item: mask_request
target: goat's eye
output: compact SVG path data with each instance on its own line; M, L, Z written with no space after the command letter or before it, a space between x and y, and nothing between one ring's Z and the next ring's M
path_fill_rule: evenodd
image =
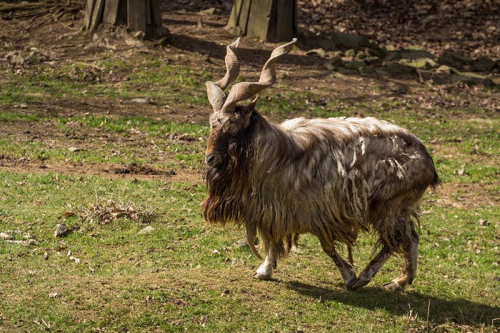
M236 130L237 128L237 124L233 124L235 123L231 124L228 126L228 131L231 131L232 132Z

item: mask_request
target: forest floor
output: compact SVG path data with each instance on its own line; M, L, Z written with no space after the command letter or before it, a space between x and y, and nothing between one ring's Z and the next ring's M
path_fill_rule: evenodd
M299 44L278 66L277 84L260 94L258 110L274 122L294 117L374 116L410 129L427 145L444 185L424 196L419 267L415 284L402 293L386 293L380 286L397 275L402 260L393 257L369 286L353 293L343 289L340 276L313 237L302 237L299 252L280 262L272 282L255 281L251 277L259 263L239 241L243 231L231 228L223 230L204 223L198 206L206 193L203 161L211 109L207 101L204 82L223 77L225 46L235 39L224 29L231 1L175 1L165 2L163 21L172 34L167 41L140 41L103 28L92 38L82 32L81 2L74 1L61 18L57 2L46 1L53 7L40 7L36 0L22 10L1 11L15 2L0 5L0 331L54 330L59 331L321 331L496 331L500 326L499 259L499 146L500 111L498 22L490 18L499 10L474 3L461 8L462 0L446 10L432 2L407 13L401 10L390 18L388 26L376 26L388 9L367 0L367 7L348 6L350 1L299 1ZM243 39L240 49L241 79L257 81L262 66L276 44ZM353 50L331 46L332 25L345 33L365 33L372 45ZM364 235L354 255L358 273L369 258L376 239ZM438 64L418 68L405 57L409 50L420 52ZM71 230L64 238L53 238L54 229L62 222ZM460 56L458 62L445 64L447 52ZM414 28L426 18L427 34ZM213 15L201 11L212 6L220 10ZM439 66L450 66L452 71L438 71ZM379 54L364 56L375 48ZM148 225L155 229L140 233Z

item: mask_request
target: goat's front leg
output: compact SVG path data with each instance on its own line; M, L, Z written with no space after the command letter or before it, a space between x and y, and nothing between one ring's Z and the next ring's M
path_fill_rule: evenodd
M277 256L275 248L271 245L266 256L265 260L256 271L255 275L254 273L254 278L262 280L267 280L271 279L272 275L272 271L277 267Z
M334 247L325 242L322 242L322 247L326 254L332 258L335 264L339 270L346 286L347 287L354 281L356 280L356 275L352 268L352 266L343 259L337 252Z

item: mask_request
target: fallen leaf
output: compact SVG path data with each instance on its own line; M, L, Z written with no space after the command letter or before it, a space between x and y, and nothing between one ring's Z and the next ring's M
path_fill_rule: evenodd
M68 212L70 211L66 212L65 211L64 216L66 218L68 218L77 215L73 212Z
M487 226L489 225L489 221L487 220L480 219L479 221L479 225L482 226Z

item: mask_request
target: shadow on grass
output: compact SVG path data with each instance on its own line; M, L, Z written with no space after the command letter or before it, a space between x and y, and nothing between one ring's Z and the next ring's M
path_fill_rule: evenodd
M478 326L482 324L488 325L499 324L498 319L494 324L492 320L500 318L500 307L486 305L459 298L451 299L443 299L430 296L415 292L408 292L400 293L387 291L377 288L363 288L358 291L351 292L334 290L314 286L298 282L291 282L286 284L288 288L296 291L300 294L328 301L334 301L357 307L373 310L384 309L389 312L396 315L407 315L412 308L413 315L418 314L418 317L425 319L429 314L429 321L433 324L439 325L448 322L453 322L460 325L465 325Z
M458 82L455 74L440 73L435 71L417 69L407 65L402 65L395 62L398 66L395 68L379 65L372 68L371 72L362 73L356 69L337 68L336 70L327 70L323 65L329 61L328 58L311 55L297 54L289 54L280 59L280 63L288 66L289 76L294 79L323 79L329 76L333 75L337 77L352 77L362 79L374 79L383 84L383 90L387 90L387 82L393 79L423 82L431 81L435 84L454 84ZM170 44L175 47L185 51L196 52L202 54L207 54L211 58L223 61L226 54L226 48L213 41L197 38L183 34L172 34ZM246 48L244 43L239 49L238 56L241 64L248 67L252 67L258 70L270 56L271 50L264 49L260 49L258 45L253 48ZM307 38L299 37L298 46L303 50L309 50L313 48L313 44ZM472 85L478 84L493 87L488 82L481 79L462 78ZM405 94L407 89L397 89L395 96ZM317 74L303 73L304 68L315 70ZM228 38L227 43L233 42L234 38ZM383 70L379 74L374 70Z
M226 53L226 48L213 41L199 39L191 36L176 34L171 34L171 45L185 51L196 52L202 54L208 54L212 58L222 61L225 59ZM240 63L246 66L255 66L258 68L262 67L269 57L272 50L248 48L243 43L238 49L238 56ZM285 64L296 65L306 67L320 67L326 60L318 57L294 54L289 54L280 59L280 63ZM230 38L227 43L232 42L235 38Z

